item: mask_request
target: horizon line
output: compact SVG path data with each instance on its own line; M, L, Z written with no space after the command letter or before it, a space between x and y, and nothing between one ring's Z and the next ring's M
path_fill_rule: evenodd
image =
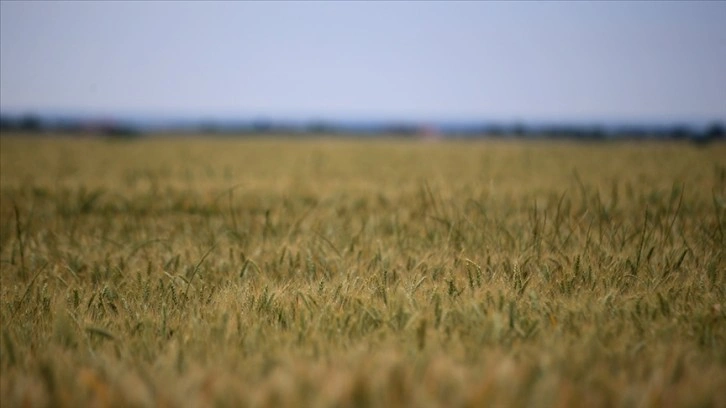
M85 120L89 121L106 120L110 121L173 122L217 123L224 122L251 122L260 121L282 123L369 123L404 123L425 125L448 124L501 124L505 123L528 124L613 125L688 125L708 126L715 123L726 124L726 117L710 117L698 115L674 115L642 116L638 117L622 115L593 115L589 117L579 115L555 117L551 115L506 115L502 114L482 115L412 115L378 114L363 115L349 114L260 113L200 112L195 113L167 110L145 110L133 111L120 109L114 112L77 109L19 109L13 108L9 109L0 107L0 116L26 117L30 116L58 120Z

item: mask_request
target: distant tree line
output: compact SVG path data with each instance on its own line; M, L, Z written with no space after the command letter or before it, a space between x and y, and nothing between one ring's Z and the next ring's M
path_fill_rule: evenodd
M721 123L715 122L700 131L684 125L660 126L661 127L631 125L609 128L593 125L556 125L529 127L520 123L507 126L499 125L484 125L478 128L472 128L456 133L460 136L467 137L487 136L505 138L554 139L603 140L625 140L629 139L638 140L656 139L661 140L682 140L700 143L707 143L726 139L726 133L724 127Z
M0 115L0 131L5 132L13 132L33 134L52 133L93 134L110 137L125 138L129 138L139 136L142 134L141 130L129 124L115 121L105 120L49 120L37 115L25 115L16 117L5 115Z
M471 124L460 126L424 126L416 123L398 122L381 122L366 124L339 123L315 120L302 124L260 119L261 120L229 122L201 121L197 123L171 124L164 126L149 127L116 120L52 119L30 114L21 116L0 115L0 131L32 134L55 133L84 134L116 138L133 138L149 133L190 133L259 136L278 134L292 134L301 136L333 134L342 136L350 135L384 136L389 135L408 138L425 137L464 138L468 139L483 138L605 140L646 140L650 139L665 140L683 140L703 144L726 139L726 132L723 124L717 122L698 130L685 125L656 126L634 126L606 127L594 125L545 125L533 126L522 123L502 124L493 123Z

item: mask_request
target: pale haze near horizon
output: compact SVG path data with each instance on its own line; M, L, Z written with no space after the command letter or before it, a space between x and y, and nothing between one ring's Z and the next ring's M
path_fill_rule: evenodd
M579 121L618 120L726 121L726 2L573 3L407 2L388 3L106 2L0 2L0 112L49 112L103 114L168 115L211 118L260 117L303 119L510 120Z

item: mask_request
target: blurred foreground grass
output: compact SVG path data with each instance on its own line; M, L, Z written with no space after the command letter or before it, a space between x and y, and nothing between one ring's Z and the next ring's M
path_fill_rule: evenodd
M460 142L186 139L128 141L1 138L0 143L0 398L3 406L650 406L726 406L726 145L696 146L670 143L577 144L569 143Z

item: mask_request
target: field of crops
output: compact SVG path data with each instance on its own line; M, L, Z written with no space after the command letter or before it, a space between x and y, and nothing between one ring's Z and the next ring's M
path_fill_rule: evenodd
M478 141L429 143L400 140L340 140L157 138L128 141L7 137L0 139L0 399L3 406L164 406L355 407L560 406L726 406L726 145L701 146L675 143L595 143Z

